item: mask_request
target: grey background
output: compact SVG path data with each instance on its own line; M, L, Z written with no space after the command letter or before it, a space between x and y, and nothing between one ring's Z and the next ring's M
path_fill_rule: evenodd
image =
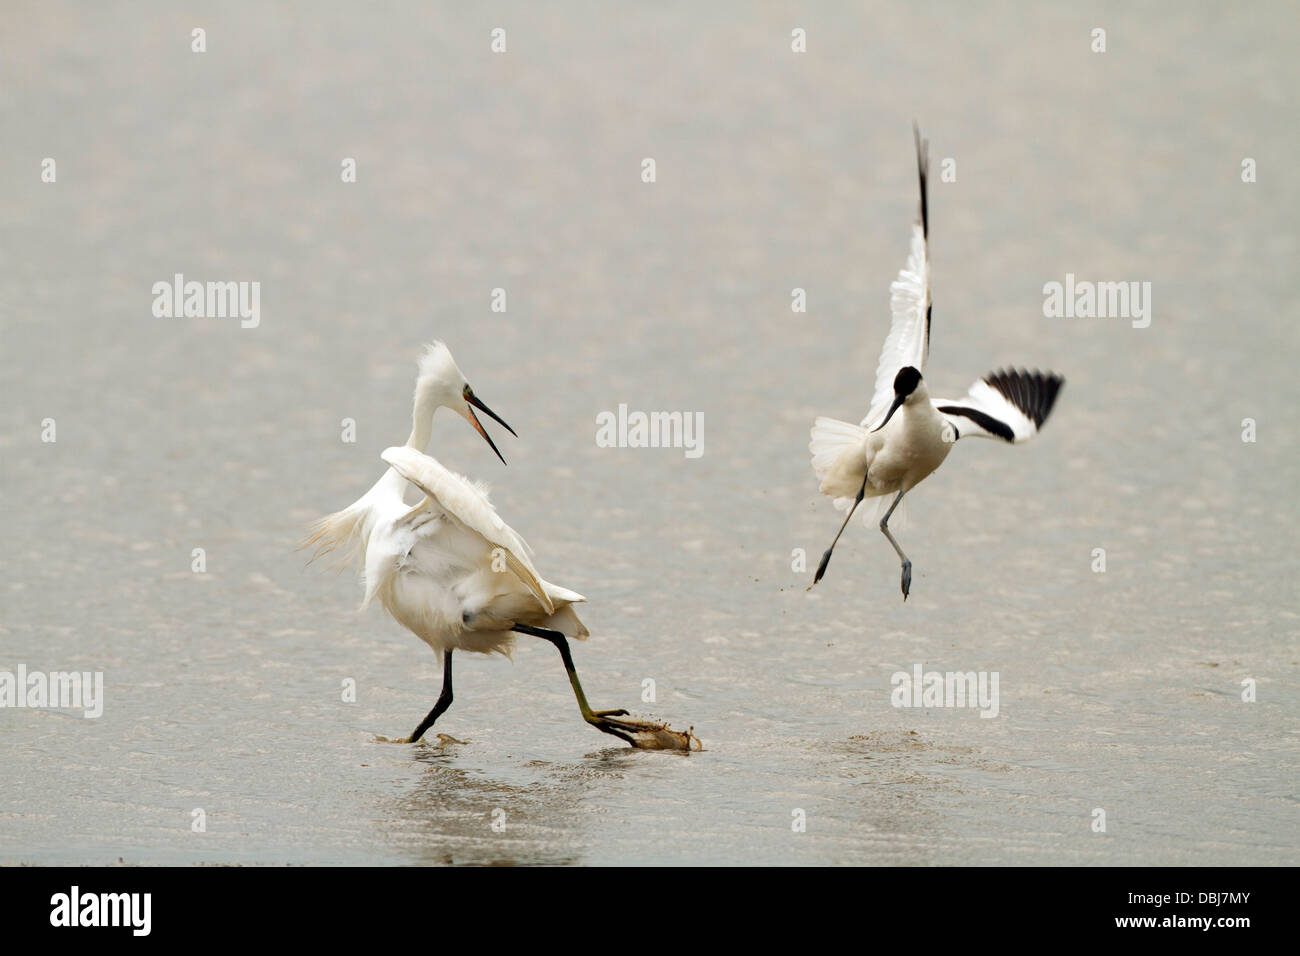
M54 711L0 710L0 862L1296 864L1296 397L1297 29L1294 5L909 4L387 5L10 4L0 45L0 382L0 478L7 544L0 552L0 668L104 670L107 701L99 721ZM418 347L447 340L476 391L520 433L499 439L508 469L454 416L436 419L431 453L491 485L502 515L535 545L543 574L586 595L591 641L575 650L592 701L693 724L709 750L691 756L623 751L581 723L553 648L524 643L512 662L462 657L455 705L437 727L465 744L392 746L432 704L440 678L431 652L376 609L358 617L359 587L293 552L307 520L349 503L381 473L380 450L405 438ZM1059 369L1069 383L1043 435L1022 449L966 441L915 494L899 536L917 566L911 600L900 601L896 558L878 532L852 528L816 593L790 565L793 548L818 556L839 522L808 468L807 431L816 413L856 420L864 412L916 201L910 123L915 117L959 178L932 186L934 341L927 377L939 394L959 395L981 373L1011 363ZM891 708L889 675L921 660L928 669L999 671L1002 716ZM595 447L595 415L618 406L705 413L705 454ZM192 279L262 282L262 322L153 318L151 284L179 272ZM1043 318L1043 283L1078 278L1153 282L1154 321ZM494 26L507 28L508 54L489 53ZM345 156L358 158L359 182L339 182ZM794 286L808 290L808 314L790 313ZM492 288L507 288L509 312L489 311ZM45 156L58 160L58 184L39 182ZM192 27L206 28L208 53L190 53ZM1108 30L1108 53L1089 51L1094 26ZM358 421L356 445L338 440L343 417ZM207 549L207 574L190 573L192 548ZM1258 160L1258 183L1240 182L1244 156ZM790 52L792 28L807 29L808 53ZM658 182L640 182L642 157L657 159ZM1258 680L1258 703L1240 702L1242 679ZM1258 421L1258 442L1241 442L1242 418ZM39 441L44 418L57 420L57 444ZM644 679L657 681L657 704L639 703ZM189 831L194 807L207 811L208 832ZM360 700L340 703L340 681L351 677ZM1090 571L1095 547L1107 549L1107 573Z

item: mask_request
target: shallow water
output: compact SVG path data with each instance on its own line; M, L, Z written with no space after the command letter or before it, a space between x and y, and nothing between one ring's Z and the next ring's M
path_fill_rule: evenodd
M1297 344L1295 124L1297 22L1286 4L1217 9L898 6L862 13L679 4L631 14L585 4L561 19L521 6L291 13L254 6L209 12L39 3L12 17L0 45L0 148L3 496L8 546L0 552L0 669L104 671L104 716L0 708L0 863L237 863L1296 864L1297 450L1290 418ZM534 545L543 575L585 594L592 639L574 650L590 699L694 726L708 750L695 755L631 752L582 724L554 649L531 641L508 660L457 658L456 703L435 729L464 743L396 745L438 696L434 656L377 609L358 616L359 587L294 553L306 521L350 502L381 473L380 450L405 438L418 345L447 339L476 391L520 433L498 436L508 469L453 416L437 419L431 451L450 466L491 482L501 513ZM965 441L913 497L898 536L916 565L911 600L902 603L895 556L877 531L852 528L815 593L803 589L839 518L816 493L805 446L816 413L854 420L866 407L915 198L909 123L915 115L958 179L933 184L934 342L927 377L938 393L959 394L982 372L1011 363L1060 369L1069 382L1042 436L1023 448ZM193 279L261 282L261 321L153 318L151 286L180 272ZM1151 281L1152 321L1044 318L1042 286L1065 278ZM597 448L595 416L618 407L704 413L704 451ZM999 674L1000 712L890 706L891 675L915 666ZM489 54L489 30L507 27L508 53ZM342 157L358 158L358 183L339 182ZM193 26L207 27L208 53L188 51ZM1109 52L1088 51L1095 25L1108 28ZM808 53L790 53L792 27L808 30ZM1258 183L1240 182L1242 157L1258 159ZM44 156L57 158L57 184L39 182ZM791 313L792 288L807 289L808 313ZM657 159L657 183L639 181L644 156ZM356 443L340 441L341 419L357 421ZM205 548L207 573L191 572L192 549Z

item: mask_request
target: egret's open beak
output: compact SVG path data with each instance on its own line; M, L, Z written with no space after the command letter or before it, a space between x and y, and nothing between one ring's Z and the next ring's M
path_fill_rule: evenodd
M884 427L898 408L903 404L907 396L900 395L896 394L895 398L884 420L874 431L878 431Z
M513 435L518 436L509 425L482 402L478 398L467 385L464 391L463 396L468 404L480 410L507 429ZM505 460L475 414L472 407L468 411L468 420L489 445L500 460L505 464Z

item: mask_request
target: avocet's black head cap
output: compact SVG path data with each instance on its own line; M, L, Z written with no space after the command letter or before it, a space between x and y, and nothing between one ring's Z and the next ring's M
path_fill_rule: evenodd
M872 431L879 431L888 423L894 414L906 401L913 393L922 379L920 372L913 366L904 366L896 375L894 382L895 396L883 421Z
M921 374L915 367L905 366L898 371L894 383L894 389L897 396L906 397L914 391L922 378Z

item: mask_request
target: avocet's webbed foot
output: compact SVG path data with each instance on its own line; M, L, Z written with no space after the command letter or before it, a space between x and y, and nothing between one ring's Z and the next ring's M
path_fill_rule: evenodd
M805 589L810 592L815 585L821 580L824 575L833 552L833 545L824 552L817 569L815 573L814 581Z
M909 594L912 574L912 564L910 560L905 560L902 565L902 571L901 588L905 602Z

